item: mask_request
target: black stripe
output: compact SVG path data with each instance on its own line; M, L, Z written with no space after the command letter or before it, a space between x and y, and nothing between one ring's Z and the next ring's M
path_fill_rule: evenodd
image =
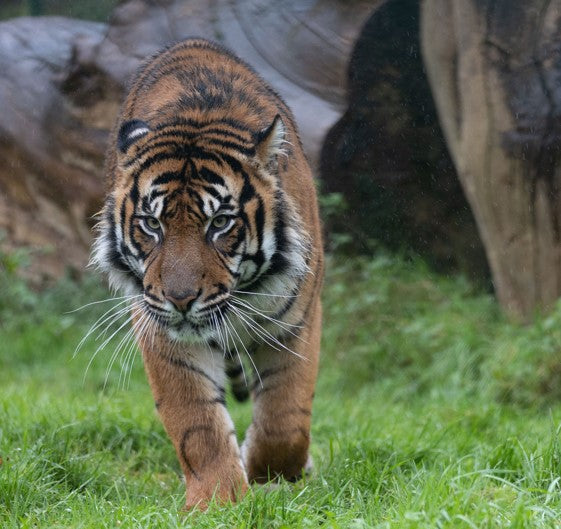
M146 302L146 304L150 311L152 311L155 315L159 316L163 316L166 320L170 319L170 317L169 313L165 310L157 306L152 305L151 303Z
M280 367L268 368L259 373L261 380L263 380L272 376L286 371L289 368L286 366L282 366Z
M237 274L231 270L228 264L221 254L222 253L217 252L215 255L221 262L223 266L234 278L237 277Z
M209 186L203 185L202 188L206 193L210 195L214 198L218 200L222 201L222 196L218 190L211 186ZM233 206L228 205L227 204L225 208L222 204L219 209L226 209L226 207L229 209L234 209Z
M151 285L147 285L149 286L144 290L144 296L158 303L161 303L162 301L161 299L154 295L148 291L152 289Z
M240 207L244 207L247 202L252 199L255 195L255 190L253 186L250 182L248 177L245 174L244 183L240 194L239 201Z
M244 147L244 146L234 142L205 137L203 141L207 144L215 145L219 146L223 148L228 148L239 152L245 155L250 157L255 155L255 148L250 148Z
M221 176L205 167L201 167L201 169L196 174L211 184L225 186L225 181Z
M204 298L203 302L206 303L228 292L228 288L222 283L218 283L216 286L217 291ZM205 307L206 310L210 307Z
M179 158L175 152L161 151L150 156L143 161L140 165L133 173L133 177L137 179L141 174L152 166L160 162Z
M171 364L175 366L180 367L187 370L195 373L201 376L211 382L217 391L222 394L225 392L224 388L219 385L213 378L200 368L191 363L181 359L174 357L166 357L166 360Z
M186 454L186 443L189 437L195 433L205 431L209 431L211 430L210 426L206 425L199 425L188 428L184 431L180 444L180 453L185 464L193 476L199 481L201 480L200 476L195 471L192 466Z
M281 373L287 370L287 366L281 366L283 367L278 367L266 369L253 379L252 388L251 386L252 391L256 391L258 394L280 386L280 384L276 384L273 386L265 386L264 383L262 388L262 383L268 378Z
M220 396L213 399L198 399L192 402L197 405L215 405L220 404L218 405L226 406L226 402L224 394Z
M249 180L248 176L243 169L241 162L235 158L223 152L218 153L218 155L221 158L225 164L229 165L233 172L240 173L245 180Z
M196 204L198 208L198 211L191 206L186 206L187 211L191 212L203 225L207 221L206 216L204 213L204 202L202 198L199 193L189 187L186 191L189 196Z
M183 174L171 171L167 171L160 174L152 183L153 186L165 185L171 182L178 182L183 183L185 179Z
M107 212L105 215L106 221L109 225L108 234L109 232L109 255L107 256L108 260L114 268L120 271L131 275L136 280L138 279L134 276L119 250L117 241L116 226L113 214L113 210L115 206L113 197L108 200L107 207Z
M167 134L166 130L169 129L173 131L175 127L192 127L198 130L197 132L204 128L223 124L243 132L253 133L248 127L247 125L237 120L230 118L216 118L208 119L203 121L192 118L179 117L175 119L164 122L154 127L155 131L163 132L160 136ZM155 138L159 137L157 134Z
M225 147L229 147L247 154L254 155L255 151L251 143L248 139L226 130L210 129L199 128L198 130L191 131L166 127L166 130L151 136L150 143L136 154L134 158L138 159L151 149L158 147L177 147L179 151L186 148L187 150L192 149L196 150L202 148L196 145L196 141L201 141ZM174 137L186 140L186 144L170 138L168 137ZM222 134L225 138L218 138L211 135L217 133ZM229 138L238 141L228 141Z
M229 257L234 257L238 255L238 251L240 247L245 241L246 236L246 232L245 225L241 225L237 231L236 238L231 242L230 249L225 253Z
M323 272L322 261L318 255L316 266L314 272L314 282L312 288L312 294L309 299L305 309L303 313L303 319L308 319L309 313L316 298L316 292L318 292L321 284L323 280Z
M194 145L185 146L175 141L170 141L170 146L178 147L174 149L163 150L155 153L149 158L143 161L140 167L134 173L137 177L141 172L150 167L157 161L163 161L171 159L184 160L187 158L192 159L209 160L219 164L224 162L217 154L200 148ZM126 168L132 165L157 146L150 144L134 158L128 161L125 165ZM158 157L155 161L149 162L150 158Z
M136 152L134 157L133 157L124 164L125 167L129 167L139 160L149 152L157 149L161 147L173 147L177 146L177 141L169 140L164 141L156 142L151 141L147 146ZM169 151L164 150L163 153L167 153L169 154L174 151L168 150Z
M243 402L247 400L249 396L249 392L247 388L245 386L241 388L235 387L232 388L232 393L235 399L239 402Z
M262 249L264 237L265 214L264 205L262 198L258 196L258 205L255 214L254 220L255 222L258 241L258 248Z
M236 365L238 366L233 366L226 369L226 374L229 378L233 378L237 377L242 374L243 374L243 369L241 364Z
M223 406L226 406L226 401L225 397L221 396L223 397L219 397L210 402L212 404L219 404Z
M298 298L298 294L303 278L299 278L297 285L291 292L291 297L286 301L284 306L273 315L272 318L279 319L286 315L293 306Z
M216 127L202 126L199 134L205 139L207 134L221 134L232 138L239 141L239 142L244 143L249 147L253 146L253 142L252 139L249 139L227 129L221 129Z

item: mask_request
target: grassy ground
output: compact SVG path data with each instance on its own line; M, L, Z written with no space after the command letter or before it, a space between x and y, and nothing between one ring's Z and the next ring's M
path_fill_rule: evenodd
M325 286L325 327L322 366L314 409L313 444L316 471L308 481L268 491L256 487L238 506L212 507L207 514L181 514L183 487L173 449L154 413L152 400L138 358L128 388L119 389L119 366L114 367L103 389L111 346L99 354L84 380L85 367L97 344L89 341L74 361L71 353L101 310L98 306L68 315L65 311L106 295L93 278L78 287L67 281L45 295L31 293L11 277L12 262L5 261L0 288L0 527L145 528L159 527L234 528L326 528L409 527L414 528L561 527L561 450L559 432L561 421L561 308L526 329L505 323L491 297L473 291L464 280L437 278L419 264L381 256L371 261L331 260ZM229 404L241 438L251 418L250 405Z

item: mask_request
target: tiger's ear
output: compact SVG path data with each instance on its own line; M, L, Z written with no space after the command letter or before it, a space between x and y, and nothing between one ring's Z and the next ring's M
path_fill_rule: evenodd
M275 164L277 155L285 153L284 149L286 130L281 116L277 114L271 124L257 134L255 147L257 159L266 167L271 164Z
M122 124L119 130L117 140L118 148L121 154L126 154L133 144L137 143L142 138L146 136L151 130L148 124L142 120L132 119L134 120L127 121Z

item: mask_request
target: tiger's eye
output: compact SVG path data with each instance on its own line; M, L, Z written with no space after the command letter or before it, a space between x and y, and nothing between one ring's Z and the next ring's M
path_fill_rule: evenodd
M212 227L217 228L215 229L220 229L225 227L228 221L228 217L224 215L219 215L212 219Z
M148 227L153 230L156 231L160 229L160 223L158 219L154 217L146 217L145 221Z

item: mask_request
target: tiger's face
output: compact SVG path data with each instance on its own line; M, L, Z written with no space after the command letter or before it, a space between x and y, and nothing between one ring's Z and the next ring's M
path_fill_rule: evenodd
M226 312L228 297L237 290L254 291L285 288L283 277L289 282L304 258L294 230L295 212L279 187L273 164L283 123L278 119L258 138L210 125L200 126L173 123L153 130L143 121L127 122L121 127L113 187L107 199L93 258L109 274L112 285L132 295L142 295L143 309L166 330L172 339L187 341L210 340Z

